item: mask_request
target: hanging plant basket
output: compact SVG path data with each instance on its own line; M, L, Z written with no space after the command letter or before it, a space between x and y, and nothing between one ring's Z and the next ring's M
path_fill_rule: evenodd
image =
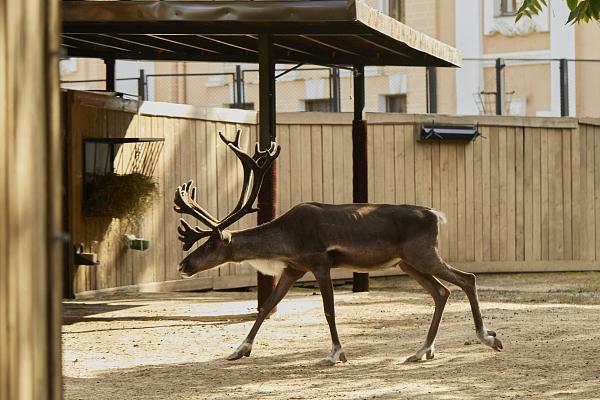
M136 173L122 175L110 172L105 174L87 174L84 184L84 191L86 195L83 211L85 216L96 217L109 217L119 219L131 218L137 215L143 215L158 192L157 184L152 178Z
M83 214L88 217L107 217L126 221L125 225L138 222L147 210L158 193L158 186L156 180L152 177L165 139L149 138L84 138L84 164L85 168Z

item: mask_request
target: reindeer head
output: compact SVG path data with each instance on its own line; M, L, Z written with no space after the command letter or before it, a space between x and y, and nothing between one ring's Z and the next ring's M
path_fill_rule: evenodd
M243 167L244 180L240 197L236 206L225 218L218 220L196 203L196 187L192 188L193 180L177 188L174 201L175 212L192 215L211 230L204 230L197 227L193 228L182 219L180 221L182 225L178 228L179 238L183 243L183 250L188 251L198 240L208 237L207 241L186 257L179 265L178 269L182 275L188 277L200 272L216 267L230 261L228 247L233 239L227 228L247 214L258 211L253 205L259 192L265 174L273 162L279 155L281 148L272 141L269 151L260 151L258 142L256 145L255 154L251 157L240 149L239 144L241 130L238 130L235 140L230 142L220 131L219 135L222 140L237 156ZM259 166L258 161L264 158L264 162Z

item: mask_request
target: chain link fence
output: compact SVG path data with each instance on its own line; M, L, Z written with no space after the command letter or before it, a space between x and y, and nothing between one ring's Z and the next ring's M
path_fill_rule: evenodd
M373 112L426 113L430 111L446 114L470 115L499 114L522 116L563 116L600 117L600 85L597 78L600 74L600 60L514 59L463 59L462 69L437 68L431 82L427 79L426 67L365 67L365 111ZM116 91L131 95L141 95L146 100L211 107L231 107L258 110L259 73L256 66L244 65L231 72L204 74L167 74L145 75L142 70L140 76L116 80ZM278 112L317 111L330 112L352 112L354 107L353 94L353 70L349 68L328 68L313 66L290 67L278 65L276 69L276 106ZM105 90L104 80L61 82L61 87L79 90Z

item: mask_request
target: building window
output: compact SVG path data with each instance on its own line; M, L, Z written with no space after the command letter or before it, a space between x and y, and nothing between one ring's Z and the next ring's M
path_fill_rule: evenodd
M328 99L318 99L316 100L305 100L305 111L310 112L330 112L330 100Z
M393 18L403 23L405 22L404 5L404 0L389 0L388 5L388 15Z
M226 104L225 107L230 108L235 108L247 110L255 110L255 104L252 102L248 103L242 103L240 108L238 104L230 103L231 104Z
M400 94L398 95L387 95L385 101L386 99L386 113L407 113L407 103L406 94Z
M495 17L508 16L514 16L522 3L522 0L496 0L495 3Z

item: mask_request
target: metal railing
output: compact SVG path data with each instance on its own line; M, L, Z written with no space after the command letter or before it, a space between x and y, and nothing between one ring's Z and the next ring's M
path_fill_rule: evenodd
M366 67L365 72L366 112L381 112L438 113L466 115L494 114L501 115L560 116L579 116L600 117L600 91L595 83L600 73L600 60L538 59L463 59L462 68L456 69L412 67ZM143 69L138 77L116 79L116 92L141 96L146 100L188 104L201 106L258 109L258 69L251 65L242 67L237 65L234 72L190 74L145 74ZM309 111L353 112L353 71L346 69L300 66L284 69L277 65L276 103L278 112ZM61 87L85 90L105 90L104 80L62 81Z

